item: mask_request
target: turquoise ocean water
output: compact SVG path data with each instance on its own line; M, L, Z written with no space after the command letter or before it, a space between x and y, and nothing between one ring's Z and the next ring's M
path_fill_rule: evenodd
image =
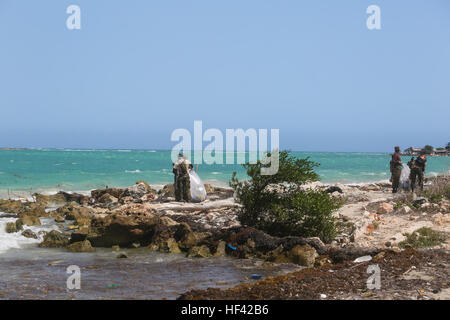
M106 186L113 187L122 187L134 184L138 180L144 180L157 187L173 181L170 151L146 150L109 150L29 149L27 150L0 150L0 191L10 190L15 191L20 190L37 192L62 190L71 191L85 191ZM389 180L389 165L390 155L386 153L347 153L325 152L292 152L296 157L307 157L321 164L317 170L323 182L359 183ZM237 171L240 178L246 178L245 171L238 165L211 165L201 164L199 168L199 175L203 181L219 185L227 185L233 171ZM450 172L450 157L429 157L426 175L430 176ZM410 157L403 157L404 162L408 161Z

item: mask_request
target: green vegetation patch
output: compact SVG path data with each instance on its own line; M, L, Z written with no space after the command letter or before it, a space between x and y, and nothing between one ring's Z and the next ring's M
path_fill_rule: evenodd
M423 248L432 247L440 244L446 241L447 238L445 234L441 232L439 232L427 227L422 228L418 229L411 234L406 233L403 235L407 237L407 239L399 243L399 247L403 248L408 247L419 248Z
M270 175L261 175L261 168L270 166L259 161L255 164L243 164L250 179L246 181L237 181L235 172L230 182L230 186L236 191L237 199L243 205L238 214L238 218L243 225L254 227L275 236L284 236L319 237L325 242L330 242L336 235L336 220L332 215L343 203L343 199L336 199L323 190L301 188L308 182L317 181L319 177L313 168L320 164L311 161L307 158L303 159L295 158L287 151L281 151L279 155L279 168L276 174Z

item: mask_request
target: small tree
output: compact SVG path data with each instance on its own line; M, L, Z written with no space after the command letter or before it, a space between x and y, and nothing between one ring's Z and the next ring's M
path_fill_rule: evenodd
M281 151L279 155L279 171L273 175L261 175L261 168L270 166L262 164L259 160L256 164L243 164L251 180L243 181L238 181L234 172L229 185L236 191L237 199L242 205L237 217L242 224L257 228L275 236L302 236L307 237L318 236L325 242L330 242L336 235L335 220L332 213L341 206L340 201L336 200L323 190L313 190L304 188L305 183L316 181L320 178L314 170L319 164L306 159L295 158L287 151Z
M431 145L427 145L422 149L424 153L428 154L432 154L434 150L434 149Z
M450 150L450 142L448 142L446 148L449 152Z

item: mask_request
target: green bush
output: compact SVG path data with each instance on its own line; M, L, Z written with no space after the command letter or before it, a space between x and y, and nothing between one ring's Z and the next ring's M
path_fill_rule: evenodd
M255 164L243 164L250 179L246 181L237 181L235 172L230 182L230 186L235 190L237 199L242 205L237 217L243 225L254 227L275 236L288 236L319 237L325 242L329 242L336 236L335 219L331 214L341 206L341 201L333 198L324 190L305 190L302 186L306 183L316 181L320 178L314 170L319 164L306 159L293 158L288 151L281 151L279 155L279 171L273 175L261 175L261 167L268 166L259 162Z

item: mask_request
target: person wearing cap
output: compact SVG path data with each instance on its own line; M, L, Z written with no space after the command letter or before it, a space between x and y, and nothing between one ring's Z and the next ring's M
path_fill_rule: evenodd
M395 152L392 156L391 163L390 161L390 166L392 186L392 193L397 193L400 182L400 179L403 166L402 163L400 155L400 148L401 147L397 146L394 148Z
M418 180L418 184L421 190L422 191L423 191L424 171L425 171L426 163L426 156L425 154L421 154L420 156L416 158L412 165L410 175L410 177L411 189L413 193L416 185L416 179Z

